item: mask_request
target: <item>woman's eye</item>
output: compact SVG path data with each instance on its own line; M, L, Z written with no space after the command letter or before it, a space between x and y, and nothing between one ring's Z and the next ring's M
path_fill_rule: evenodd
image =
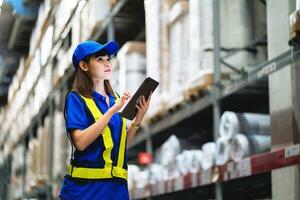
M96 60L98 61L102 61L105 60L101 57L97 57Z
M111 57L100 57L102 56L98 57L97 56L96 60L102 62L104 62L106 59L106 61L110 61L111 59Z

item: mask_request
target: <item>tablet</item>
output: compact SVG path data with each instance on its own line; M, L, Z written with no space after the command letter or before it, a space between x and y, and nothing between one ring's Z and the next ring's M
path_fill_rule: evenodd
M157 81L149 77L147 77L142 83L130 100L125 107L121 113L121 116L127 119L132 120L133 120L137 113L138 110L135 106L137 102L138 103L141 97L142 97L144 94L146 101L151 92L155 90L159 84Z

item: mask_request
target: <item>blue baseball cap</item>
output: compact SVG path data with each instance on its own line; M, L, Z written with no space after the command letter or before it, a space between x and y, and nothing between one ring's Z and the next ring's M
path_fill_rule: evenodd
M119 44L115 41L110 41L103 45L94 41L86 41L79 43L75 50L74 50L72 58L73 65L75 68L76 70L79 66L79 62L83 60L87 57L92 55L104 49L107 51L108 55L112 55L116 53L119 49Z

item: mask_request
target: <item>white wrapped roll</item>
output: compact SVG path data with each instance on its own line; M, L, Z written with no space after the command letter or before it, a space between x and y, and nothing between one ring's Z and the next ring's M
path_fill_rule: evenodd
M269 150L270 150L271 144L271 136L267 135L252 135L236 134L233 138L231 142L231 146L232 150L230 154L231 159L235 161L239 161L243 158L249 156L253 154L265 152Z
M181 154L177 155L175 159L176 159L176 168L179 172L180 174L184 175L188 173L194 173L200 170L202 166L203 152L200 150L184 150Z
M221 137L217 139L216 146L216 154L215 159L216 165L222 165L229 161L231 148L230 147L229 141L225 138L223 137Z
M205 143L202 147L203 154L202 163L202 169L206 170L207 169L211 168L214 164L214 160L216 152L216 143L214 142L207 142L209 143Z
M220 124L220 128L219 130L221 137L226 137L224 138L230 139L236 134L241 132L245 134L256 134L269 135L270 123L270 119L269 115L262 114L246 113L236 113L228 111L225 111L221 117Z
M190 170L190 172L194 173L200 170L202 167L203 155L204 157L203 151L199 150L192 150L193 156L192 164Z
M168 166L174 167L175 161L175 156L180 153L181 149L179 140L178 139L175 135L171 135L166 142L162 145L161 150L160 164L167 167Z

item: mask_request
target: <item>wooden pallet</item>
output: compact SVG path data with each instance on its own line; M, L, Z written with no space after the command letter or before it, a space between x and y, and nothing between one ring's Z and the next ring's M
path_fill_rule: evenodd
M191 83L192 85L185 90L183 92L184 99L187 101L193 101L204 95L206 90L210 90L213 84L213 75L212 73L209 73L205 74L196 79Z

